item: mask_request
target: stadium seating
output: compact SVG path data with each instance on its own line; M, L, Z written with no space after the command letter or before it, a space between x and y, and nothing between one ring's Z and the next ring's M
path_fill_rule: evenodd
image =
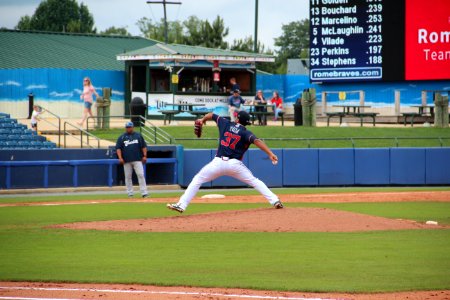
M26 125L18 123L17 119L11 118L9 114L3 113L0 112L0 150L8 150L37 149L52 149L56 148L56 144L51 142L47 141L45 137L39 135L34 131L28 129Z

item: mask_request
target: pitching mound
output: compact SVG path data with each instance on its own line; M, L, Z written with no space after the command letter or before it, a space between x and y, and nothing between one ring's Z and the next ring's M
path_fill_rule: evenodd
M93 222L83 222L57 225L52 227L69 229L123 231L146 232L346 232L380 230L399 230L433 228L444 228L436 225L427 225L407 220L398 220L324 208L288 208L277 210L272 208L247 210L227 211L201 214L149 219L120 220Z

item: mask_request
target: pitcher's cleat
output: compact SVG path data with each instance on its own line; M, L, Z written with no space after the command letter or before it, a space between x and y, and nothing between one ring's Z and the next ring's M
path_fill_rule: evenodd
M278 202L274 203L273 207L276 209L280 209L284 208L283 203L282 205L281 201L276 201Z
M128 194L128 198L134 198L134 195L132 194Z
M147 198L151 197L147 194L145 194L141 196L143 197L141 198Z
M178 211L176 212L182 213L184 212L184 208L183 210L179 205L175 204L167 204L167 208L171 210Z

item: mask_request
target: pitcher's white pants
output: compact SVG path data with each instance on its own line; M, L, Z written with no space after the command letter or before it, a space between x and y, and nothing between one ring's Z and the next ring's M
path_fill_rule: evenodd
M132 179L132 174L134 168L134 170L138 179L141 195L146 195L148 194L145 177L144 172L143 163L140 161L135 161L131 162L128 162L124 163L124 169L125 181L128 195L131 196L134 194Z
M202 168L198 174L193 179L184 193L179 200L178 205L185 210L193 198L194 198L202 184L213 180L221 176L227 175L235 178L251 186L261 193L272 205L279 201L278 197L272 192L269 189L262 181L255 177L252 173L240 160L234 159L224 160L221 158L216 157L208 164Z

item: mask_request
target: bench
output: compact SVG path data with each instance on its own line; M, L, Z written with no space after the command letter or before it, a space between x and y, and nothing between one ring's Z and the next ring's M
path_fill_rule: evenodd
M159 112L164 115L164 125L166 125L166 122L168 119L169 125L173 119L174 116L179 113L179 110L160 110Z
M207 114L211 112L208 111L187 111L191 114L194 115L196 119L200 119L201 118Z
M253 126L256 119L258 116L262 116L262 125L267 125L267 117L269 116L273 116L273 114L272 112L262 111L254 111L250 112L250 114L252 117L252 124Z
M371 117L373 121L373 126L375 126L376 122L376 115L377 117L378 113L373 113L370 112L366 113L358 113L352 114L356 117L358 117L360 118L360 122L361 128L363 125L363 119L366 117Z
M419 117L423 115L419 113L402 113L402 114L404 118L404 126L406 126L408 116L409 118L410 116L411 127L413 127L414 122L414 118L417 117Z
M327 114L326 112L327 118L327 127L329 127L330 119L334 117L339 117L339 124L342 124L342 120L345 115L345 113L341 112L328 112Z

